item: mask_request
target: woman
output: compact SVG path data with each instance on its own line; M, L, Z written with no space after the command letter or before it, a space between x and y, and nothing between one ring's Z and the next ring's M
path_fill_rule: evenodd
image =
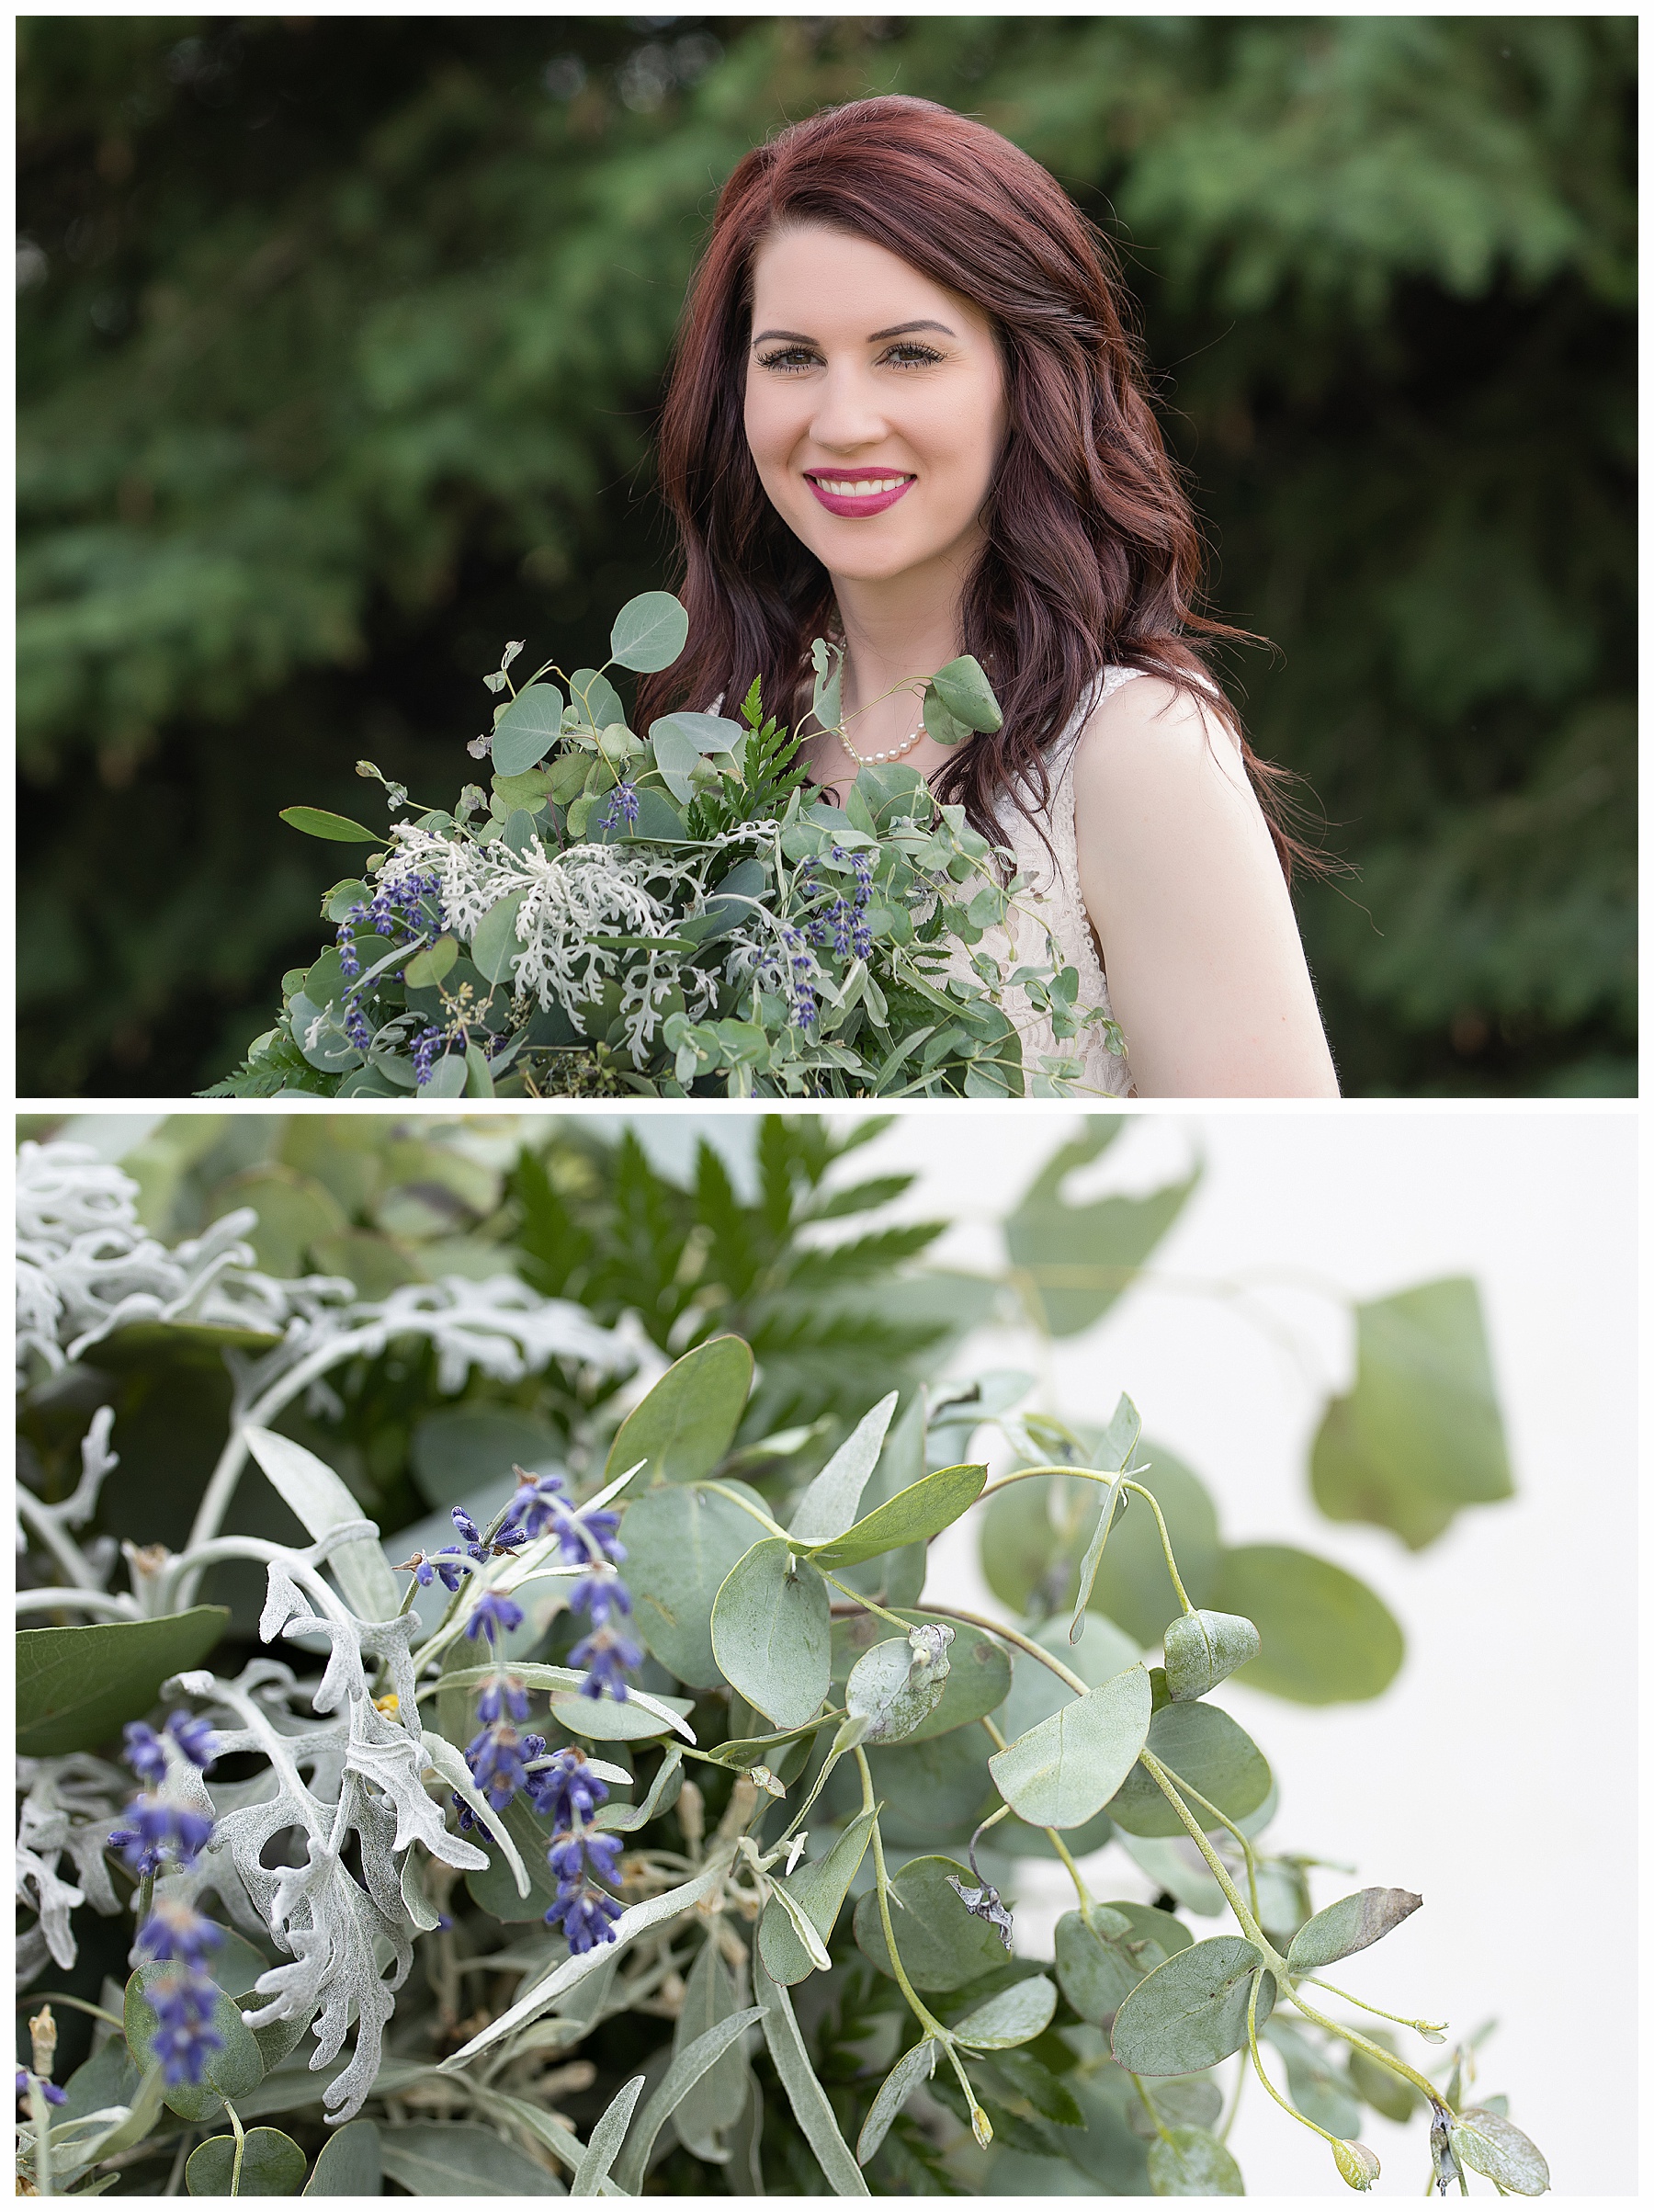
M745 157L724 189L680 333L660 440L662 487L680 533L692 649L645 690L643 716L743 692L756 672L772 708L802 721L811 638L843 641L843 727L810 737L808 770L827 794L841 798L863 761L899 758L921 771L1034 879L1029 905L1081 974L1082 1001L1112 1015L1123 1057L1095 1027L1085 1038L1085 1087L1136 1095L1335 1095L1337 1086L1286 886L1293 845L1270 791L1280 773L1257 761L1190 639L1238 634L1196 614L1199 538L1151 413L1110 249L1044 169L991 130L926 101L886 96L817 115ZM1003 727L950 750L923 730L918 701L926 676L964 652L983 664L1003 711ZM1049 1028L1014 993L1025 1069L1057 1049ZM1043 930L1020 922L1022 957L1044 952Z

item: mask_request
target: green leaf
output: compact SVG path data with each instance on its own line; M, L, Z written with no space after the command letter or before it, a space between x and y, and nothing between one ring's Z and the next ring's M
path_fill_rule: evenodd
M906 1488L834 1540L810 1548L809 1555L825 1568L851 1565L911 1543L927 1540L959 1518L979 1497L986 1480L986 1468L973 1465L939 1469Z
M426 2122L400 2120L384 2130L380 2146L384 2174L412 2195L462 2199L477 2196L558 2195L563 2186L548 2170L488 2128L455 2121Z
M1170 1579L1155 1516L1144 1500L1134 1498L1117 1519L1098 1569L1090 1602L1092 1610L1108 1616L1144 1647L1160 1641L1167 1623L1181 1615L1182 1607ZM1216 1509L1201 1480L1164 1447L1144 1440L1134 1456L1148 1466L1130 1478L1152 1493L1161 1511L1180 1573L1192 1602L1200 1606L1208 1601L1220 1554ZM1091 1526L1094 1507L1086 1513L1085 1525ZM1101 1485L1089 1485L1103 1496Z
M513 964L523 950L516 935L516 919L527 891L516 891L509 894L490 906L478 925L470 947L470 958L489 984L502 984L509 979Z
M1205 2128L1174 2126L1157 2135L1148 2150L1148 2167L1152 2194L1161 2196L1243 2195L1245 2192L1240 2168L1227 2148Z
M864 1488L879 1458L900 1393L892 1390L866 1414L802 1494L788 1524L791 1534L803 1544L821 1544L841 1537L852 1528Z
M1169 1696L1175 1701L1195 1700L1258 1655L1261 1646L1259 1631L1251 1619L1232 1614L1199 1609L1170 1622L1164 1633L1164 1664Z
M645 2083L645 2076L639 2075L627 2082L616 2094L592 2129L586 2151L569 2186L570 2196L593 2196L600 2195L617 2154Z
M1090 1924L1082 1910L1062 1914L1055 1930L1055 1970L1063 1996L1082 2019L1105 2027L1132 1989L1168 1957L1191 1945L1193 1938L1179 1920L1155 1908L1123 1902L1094 1908Z
M772 1537L756 1542L731 1571L719 1590L710 1618L714 1652L724 1678L780 1729L802 1725L821 1707L831 1685L831 1619L827 1586L807 1560L795 1557L787 1537Z
M1409 2121L1419 2102L1417 2093L1405 2080L1359 2049L1352 2049L1348 2062L1351 2085L1357 2095L1375 2110L1400 2125ZM1373 2025L1363 2030L1369 2039L1393 2051L1396 2046L1390 2031Z
M1090 1820L1112 1799L1133 1767L1150 1732L1152 1696L1147 1670L1139 1664L1064 1706L991 1758L988 1764L997 1787L1023 1820L1037 1827L1074 1828Z
M1440 1537L1461 1506L1497 1502L1513 1494L1508 1456L1478 1286L1468 1277L1445 1278L1356 1309L1357 1375L1353 1393L1330 1403L1312 1449L1311 1483L1317 1503L1331 1520L1370 1522L1393 1530L1410 1548L1421 1549Z
M912 1859L892 1880L891 1923L902 1965L914 1987L922 1992L956 1991L1006 1965L1005 1947L992 1926L969 1913L949 1882L950 1876L972 1889L978 1886L967 1866L946 1856L925 1855ZM854 1918L855 1939L861 1951L882 1974L893 1975L875 1892L870 1890L858 1900Z
M971 726L951 713L944 702L935 681L924 686L922 705L923 721L925 733L935 743L950 747L967 741L972 734Z
M560 1471L563 1462L562 1447L549 1425L521 1411L483 1404L468 1404L426 1413L414 1428L410 1451L411 1469L420 1496L429 1507L445 1511L488 1482L504 1482L515 1464L533 1473Z
M246 2130L237 2192L238 2195L285 2196L300 2194L308 2164L304 2152L282 2130L260 2126ZM190 2153L184 2174L189 2195L223 2196L231 2195L236 2144L232 2133L210 2138Z
M886 1842L905 1849L925 1850L944 1840L963 1842L978 1821L997 1808L998 1798L987 1766L991 1745L983 1730L963 1728L935 1738L873 1749L867 1755L877 1797L886 1805L881 1824Z
M1147 1977L1123 2001L1115 2020L1110 2047L1116 2060L1129 2071L1150 2076L1203 2071L1240 2049L1246 2042L1249 1996L1252 1977L1263 1967L1263 1955L1250 1943L1238 1937L1216 1937L1180 1951ZM1258 1994L1257 2017L1260 2025L1273 2010L1275 1994L1274 1978L1264 1970Z
M445 935L413 958L404 971L404 981L410 989L432 988L439 984L451 969L459 956L459 947L453 937Z
M233 2101L257 2087L265 2072L261 2053L235 2002L213 1984L214 2001L210 2025L221 2041L221 2048L209 2053L200 2082L169 2085L164 2093L166 2104L186 2120L198 2121L213 2112L224 2097ZM124 2002L124 2028L129 2048L139 2063L146 2068L157 2057L153 2045L161 2026L159 2019L146 1993L156 1982L172 1979L176 1969L152 1964L136 1970L127 1981Z
M294 806L280 811L280 819L304 834L325 840L373 845L384 843L384 833L368 829L349 819L330 811L304 806Z
M1236 1677L1248 1685L1309 1705L1360 1700L1378 1696L1397 1675L1406 1650L1402 1630L1381 1599L1360 1580L1328 1561L1286 1546L1261 1544L1228 1548L1219 1555L1212 1585L1216 1601L1256 1622L1263 1647Z
M639 673L659 672L670 666L680 657L688 638L688 617L679 601L669 593L655 591L638 596L623 606L611 630L611 658L621 666Z
M867 2195L867 2185L841 2135L834 2114L808 2055L785 1987L771 1979L759 1955L753 1961L754 1992L763 2007L763 2023L766 2047L799 2127L833 2192L841 2195Z
M153 1704L164 1679L198 1665L209 1655L230 1622L226 1606L206 1605L147 1620L22 1629L16 1636L17 1747L27 1756L46 1757L95 1750L129 1720L143 1717Z
M728 2154L722 2137L739 2123L746 2102L748 2070L740 2034L726 2035L718 2048L708 2041L737 2013L737 1996L733 1979L710 1931L690 1970L672 2041L674 2067L686 2060L692 2052L712 2048L711 2059L683 2087L672 2114L679 2139L692 2154L712 2163L722 2163ZM640 2137L655 2107L651 2099L639 2130Z
M1315 1914L1293 1937L1287 1963L1295 1974L1310 1973L1374 1944L1422 1907L1422 1897L1399 1889L1369 1888L1339 1900Z
M539 1923L556 1897L558 1884L548 1865L546 1854L552 1838L549 1829L537 1821L526 1799L519 1794L502 1812L490 1809L486 1818L491 1832L498 1838L503 1831L517 1853L528 1878L527 1895L520 1895L513 1870L502 1848L482 1844L491 1858L487 1868L466 1870L466 1887L474 1902L501 1923Z
M1238 1823L1263 1804L1272 1785L1268 1764L1246 1732L1220 1707L1202 1703L1168 1705L1155 1714L1148 1730L1147 1748L1171 1773ZM1145 1768L1136 1765L1106 1807L1116 1825L1137 1836L1166 1837L1186 1833L1174 1810ZM1192 1805L1198 1822L1208 1830L1218 1825L1212 1816Z
M1005 2049L1029 2042L1044 2032L1054 2015L1058 1993L1056 1985L1043 1974L1027 1977L995 1995L954 2025L952 2031L960 2041L979 2050ZM898 1933L898 1948L901 1948L901 1936Z
M1061 1189L1069 1174L1097 1157L1116 1138L1122 1124L1114 1118L1092 1118L1082 1136L1057 1149L1003 1225L1009 1256L1025 1284L1036 1315L1051 1335L1065 1338L1091 1326L1109 1310L1171 1226L1198 1183L1201 1170L1143 1198L1108 1197L1082 1207L1065 1203Z
M920 2082L934 2078L939 2045L935 2038L927 2036L905 2053L881 2084L862 2127L856 2146L856 2160L864 2167L876 2154L899 2112Z
M371 2120L357 2119L329 2134L302 2194L308 2195L378 2196L381 2195L381 2167L379 2129Z
M586 1696L575 1689L552 1695L549 1707L550 1717L569 1732L595 1741L646 1741L674 1731L685 1733L682 1723L694 1706L692 1700L656 1694L646 1696L633 1687L624 1701Z
M587 668L575 670L570 680L570 703L590 728L599 730L625 721L625 709L617 692L606 675Z
M729 2015L716 2025L697 2036L673 2059L664 2077L637 2121L613 2170L615 2187L631 2195L640 2193L651 2150L661 2128L694 2086L762 2016L762 2008L755 2006Z
M681 1682L694 1688L710 1688L721 1679L711 1639L710 1616L719 1590L734 1565L751 1548L760 1524L722 1492L685 1483L648 1491L627 1504L622 1530L629 1555L625 1575L634 1601L634 1623L650 1652ZM763 1501L745 1485L731 1482L721 1487L744 1496L762 1512Z
M1503 2191L1526 2196L1544 2195L1551 2186L1547 2163L1535 2144L1506 2118L1484 2106L1476 2106L1461 2114L1448 2127L1451 2145L1461 2162L1491 2181Z
M784 1890L810 1922L822 1944L830 1942L839 1914L867 1850L876 1814L868 1811L858 1815L835 1839L825 1855L798 1867L789 1877L771 1877L777 1893ZM816 1967L785 1908L772 1902L765 1911L759 1928L759 1946L766 1970L776 1982L787 1986L803 1979Z
M629 1806L611 1802L599 1809L593 1824L597 1830L607 1832L634 1833L676 1802L683 1782L683 1753L677 1742L667 1743L660 1764L641 1803Z
M538 681L519 692L494 724L492 757L495 774L503 777L520 776L538 766L561 733L563 698L554 686Z
M947 713L973 732L994 733L1003 726L1003 713L983 669L972 655L963 655L938 670L931 680Z
M1012 1663L1006 1647L971 1624L951 1622L946 1616L895 1606L896 1616L910 1626L954 1626L955 1639L948 1650L949 1667L938 1701L901 1741L912 1745L958 1729L996 1711L1004 1701L1012 1683ZM866 1652L881 1637L885 1623L868 1613L834 1625L834 1678L844 1667L846 1654Z
M877 1644L859 1660L847 1680L846 1711L868 1721L862 1741L868 1744L906 1740L940 1703L951 1668L946 1646L952 1642L954 1630L944 1626L912 1629L905 1638L892 1638Z
M1286 2059L1291 2101L1304 2116L1336 2138L1353 2141L1360 2135L1361 2108L1348 2079L1331 2059L1277 2013L1260 2031Z
M343 1525L367 1518L360 1504L336 1473L306 1447L268 1429L250 1425L244 1432L249 1449L270 1482L313 1538L317 1541ZM402 1594L376 1536L365 1536L334 1547L327 1560L351 1608L364 1620L377 1622L394 1618Z
M753 1364L751 1348L738 1336L726 1335L711 1339L677 1359L622 1424L611 1446L604 1470L606 1482L645 1458L651 1482L690 1483L711 1474L729 1452L751 1392Z

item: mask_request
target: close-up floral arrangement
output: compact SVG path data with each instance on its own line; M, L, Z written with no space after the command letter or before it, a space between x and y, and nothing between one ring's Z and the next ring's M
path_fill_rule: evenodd
M1049 1338L1089 1329L1136 1279L1199 1177L1087 1207L1064 1202L1064 1179L1117 1140L1108 1120L1053 1152L1006 1223L1003 1280L915 1266L940 1225L866 1228L904 1178L845 1185L834 1171L870 1132L765 1122L756 1201L740 1200L705 1144L686 1182L650 1166L634 1137L543 1129L513 1154L494 1133L190 1117L163 1129L124 1170L62 1140L26 1144L19 1160L20 1979L30 2039L19 2070L19 2192L37 2195L1243 2194L1228 2134L1248 2078L1357 2190L1379 2174L1362 2116L1425 2119L1424 2187L1540 2195L1549 2174L1502 2097L1473 2093L1479 2036L1372 2005L1346 1964L1420 1909L1409 1889L1327 1880L1328 1861L1271 1841L1279 1789L1266 1753L1213 1696L1230 1677L1308 1703L1376 1696L1401 1664L1401 1635L1378 1596L1331 1563L1281 1546L1226 1546L1199 1478L1147 1438L1128 1398L1101 1427L1064 1420L1029 1374L935 1375L962 1325L1008 1298ZM1311 1469L1324 1511L1386 1522L1417 1547L1510 1489L1472 1284L1422 1284L1355 1310L1361 1358L1353 1390L1325 1404ZM933 1589L929 1546L977 1512L997 1619ZM1073 1884L1048 1951L1018 1925L1023 1874L1042 1860ZM1116 1840L1156 1898L1097 1895L1084 1867ZM844 1292L894 1276L906 1324L875 1329Z
M1108 1017L1077 1006L1079 983L1006 860L912 768L879 755L866 759L842 809L810 798L799 740L765 713L755 681L738 711L669 713L636 734L607 670L663 671L683 654L689 621L677 598L652 591L620 609L605 669L564 672L549 660L518 688L508 673L523 647L515 641L485 681L497 698L493 727L469 747L493 763L490 791L468 784L452 809L421 810L369 761L357 773L383 786L394 821L384 834L322 809L289 807L282 819L320 838L380 845L362 875L334 885L323 903L336 943L285 979L281 1016L210 1095L472 1096L586 1094L759 1096L1065 1095L1080 1080L1082 1032ZM965 655L923 683L923 732L948 745L999 728L1002 715L980 666ZM841 648L819 638L812 646L814 727L844 734ZM1010 987L1048 1024L1060 1049L1028 1064L1005 1003ZM1014 947L1038 944L1044 958L1016 959Z

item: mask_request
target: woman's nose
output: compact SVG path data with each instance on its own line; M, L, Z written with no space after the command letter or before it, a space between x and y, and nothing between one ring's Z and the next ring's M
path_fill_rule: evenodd
M889 434L889 424L878 403L878 396L862 372L852 363L832 368L819 391L819 403L810 425L812 437L818 444L844 451L878 442Z

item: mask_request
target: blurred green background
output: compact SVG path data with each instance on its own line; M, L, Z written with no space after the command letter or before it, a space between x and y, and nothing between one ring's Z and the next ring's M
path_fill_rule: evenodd
M276 820L295 800L361 813L363 754L436 804L476 772L462 748L489 720L480 679L512 636L569 665L596 658L619 600L661 581L668 544L651 483L651 425L681 294L722 178L753 142L831 100L902 89L980 115L1036 154L1121 240L1171 434L1215 542L1214 607L1274 642L1228 663L1259 748L1307 777L1346 873L1297 896L1346 1090L1369 1095L1630 1093L1634 1079L1634 22L1632 18L346 17L24 19L19 25L21 1075L25 1095L187 1093L219 1076L267 1021L284 969L314 955L329 854Z

